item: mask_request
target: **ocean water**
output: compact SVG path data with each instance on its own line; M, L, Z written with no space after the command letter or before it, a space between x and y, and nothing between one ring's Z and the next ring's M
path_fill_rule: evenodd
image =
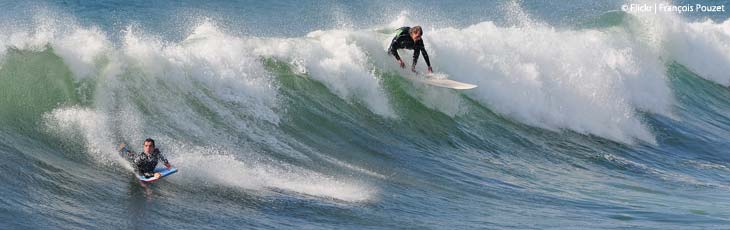
M730 17L728 12L654 12L621 11L623 5L730 5L728 1L397 1L38 1L0 1L0 229L568 229L730 229ZM425 42L434 70L456 80L479 85L475 90L456 91L409 82L385 51L394 29L407 25L423 25ZM115 150L121 142L139 152L146 137L156 138L158 146L179 172L153 184L142 186ZM423 60L417 70L426 71Z

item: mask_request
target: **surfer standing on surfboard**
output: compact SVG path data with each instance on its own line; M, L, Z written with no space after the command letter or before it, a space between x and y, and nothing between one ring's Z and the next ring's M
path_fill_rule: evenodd
M130 157L133 157L133 162L139 174L147 178L153 177L158 180L162 175L158 172L154 172L159 160L163 161L165 166L169 169L172 167L166 158L162 154L159 149L155 147L155 142L152 138L147 138L144 142L144 149L143 153L137 154L133 152L129 151L128 153Z
M431 64L422 39L421 38L423 34L422 28L419 26L415 26L413 27L402 27L397 30L396 29L397 33L394 38L393 38L388 51L389 54L394 55L401 68L405 68L405 64L401 59L396 49L409 49L414 50L412 66L411 71L415 72L415 67L420 53L422 52L425 61L428 66L428 72L432 74Z

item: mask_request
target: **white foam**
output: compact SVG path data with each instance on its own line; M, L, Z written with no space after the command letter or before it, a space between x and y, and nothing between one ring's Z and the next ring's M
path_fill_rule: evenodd
M659 51L662 55L671 58L665 61L677 61L702 77L725 86L730 86L730 38L730 20L720 23L715 22L709 19L701 22L689 22L677 12L661 12L656 13L636 12L628 12L638 19L638 24L632 26L636 32L638 38L642 39L647 46ZM665 1L639 1L645 4L672 4Z
M232 186L248 190L258 191L264 194L273 190L280 190L302 194L310 196L325 198L332 198L349 202L364 202L374 198L375 189L354 180L326 175L308 170L281 162L270 161L266 163L249 157L245 161L237 159L231 155L216 153L216 155L208 155L207 151L200 149L196 151L188 151L188 154L170 159L184 174L178 175L176 179L189 182L216 185Z
M447 72L453 79L480 85L468 94L498 112L528 124L549 129L569 129L580 133L593 134L621 142L632 143L634 138L653 143L654 137L636 115L637 109L670 116L671 92L667 85L663 71L663 66L651 52L638 47L621 35L594 30L560 31L548 26L536 25L529 27L498 27L490 22L484 22L462 29L449 28L436 30L423 37L436 70Z
M77 78L84 78L96 75L98 59L111 50L111 44L100 30L96 28L87 29L81 28L77 28L72 32L59 38L52 43L55 53L62 58L66 64Z
M97 28L93 27L88 29L77 26L75 22L69 19L55 18L47 12L43 12L34 17L34 28L3 28L5 33L0 36L0 59L5 53L8 47L13 47L21 50L42 51L48 46L52 47L55 53L59 56L63 58L64 62L74 74L75 77L80 78L90 77L98 68L98 63L110 49L111 45L104 33Z
M160 146L164 146L163 150L172 164L183 172L169 179L185 183L211 183L215 185L231 186L265 193L277 190L292 192L322 198L330 198L350 202L363 202L374 199L375 189L355 180L327 175L273 160L261 160L266 158L253 153L239 154L244 160L237 159L231 155L220 151L182 145L168 137L156 138ZM61 137L68 138L82 137L88 153L98 161L102 163L121 162L121 158L115 156L117 151L110 130L111 119L103 113L88 108L71 107L56 109L49 113L44 115L47 128ZM120 164L130 171L132 167L125 163ZM379 175L370 171L369 174Z
M682 24L670 37L666 46L673 58L693 71L704 78L726 86L730 86L730 20L720 23L716 23L709 19L703 22L690 23Z
M410 13L407 11L401 11L395 20L394 20L388 24L388 28L394 29L399 28L403 26L410 25L415 25L416 23L412 20L410 18Z
M357 43L351 31L339 30L332 30L328 31L315 31L308 34L306 38L280 39L253 39L249 41L254 53L261 56L274 57L296 63L305 63L299 66L299 70L307 73L313 78L325 84L331 91L347 101L361 101L377 114L388 117L395 117L395 113L391 107L378 79L374 74L373 67L369 65L368 53Z
M272 83L273 79L265 71L259 59L244 50L242 40L228 36L216 30L212 24L203 23L184 41L180 43L165 43L155 38L147 36L130 28L125 35L122 50L128 63L134 67L138 67L148 78L153 77L191 93L211 107L221 106L214 100L222 100L236 104L242 108L237 112L243 111L263 120L273 123L279 123L279 117L273 110L277 105L277 86ZM200 93L199 84L204 85L215 98L210 98L206 95ZM178 102L178 106L186 106L186 101L178 99L164 98L165 103L171 100ZM217 111L226 116L234 115L222 108Z
M8 35L4 38L4 45L3 49L12 48L23 50L42 51L45 47L52 39L52 31L48 31L48 26L42 26L37 28L35 32L30 32L26 30L8 31Z
M237 161L227 154L183 151L185 143L179 142L180 137L168 136L159 129L170 131L168 127L181 131L189 138L200 138L225 146L235 145L238 139L222 138L217 125L208 117L201 116L193 107L189 99L194 98L219 116L226 125L257 142L266 144L284 154L296 156L296 150L271 132L266 131L266 126L260 127L259 120L276 125L280 120L274 111L276 107L277 87L263 67L260 58L253 50L258 39L233 37L221 32L212 22L202 22L185 41L177 43L166 42L132 27L125 32L121 47L114 47L102 33L95 29L76 28L68 33L49 32L38 35L15 34L19 37L35 36L50 45L79 78L94 77L100 81L95 85L94 105L87 107L74 106L57 108L43 116L47 129L61 138L80 138L89 154L101 164L117 162L116 150L119 134L125 140L142 140L152 134L165 149L167 157L184 172L171 179L185 182L196 177L212 178L217 184L261 191L281 190L312 196L355 202L365 201L373 197L374 191L359 182L327 175L273 160L260 163L258 154L252 153ZM356 84L366 84L365 90L379 89L377 80L363 80L353 83L338 80L329 81L327 73L345 70L337 76L356 75L361 78L374 76L364 67L353 63L366 63L363 54L351 56L325 49L325 45L313 43L312 48L346 59L338 64L335 57L327 65L317 66L321 60L317 56L301 59L309 72L317 73L323 82L335 82L350 99L359 100L361 86ZM358 48L347 44L337 44L331 47L341 47ZM32 48L33 43L21 43L24 48ZM199 92L202 85L211 94ZM300 42L307 43L309 38L300 38ZM388 104L379 101L375 107Z
M58 108L48 113L44 114L44 122L49 131L56 133L60 138L64 138L66 142L73 138L81 138L85 147L87 152L98 161L102 163L106 163L111 162L116 157L111 153L116 153L115 146L109 127L108 117L103 113L91 109L79 107L68 107L66 108Z
M115 48L98 29L67 26L60 30L53 20L41 20L34 32L15 32L3 39L6 44L29 49L51 44L78 78L93 75L101 79L111 80L122 74L140 72L138 84L144 82L147 86L134 85L129 87L141 89L160 87L156 82L160 81L174 89L168 92L160 91L146 102L159 106L161 111L180 111L168 114L180 126L193 133L210 128L209 124L201 123L188 103L179 97L187 93L211 108L231 125L245 130L251 125L240 121L236 114L242 112L277 125L277 86L261 64L260 57L273 57L294 63L295 69L325 84L332 92L349 101L360 101L377 114L388 117L397 117L375 73L375 68L389 71L397 68L383 50L392 35L368 31L333 30L312 32L302 38L275 38L237 37L225 34L209 19L195 26L192 34L181 42L165 42L132 26L125 32L121 47ZM450 75L453 79L481 85L468 94L503 114L528 124L550 129L569 129L582 133L588 133L624 142L637 138L652 143L653 136L634 113L638 110L670 115L671 95L664 78L663 65L653 49L644 49L627 33L590 30L562 31L538 23L527 23L514 27L498 27L489 21L464 28L426 28L425 41L435 68ZM454 116L460 109L442 101L444 94L429 93L420 96L426 105ZM409 24L408 12L403 12L390 26ZM711 77L723 72L726 65L715 64L714 68L705 68ZM694 27L720 27L715 34L725 35L723 26L705 23ZM220 104L221 100L239 105L235 111ZM528 20L518 7L514 7L518 20ZM200 84L214 94L209 96L200 92ZM715 60L725 60L720 51ZM100 86L113 91L115 85ZM115 96L100 94L99 98ZM661 30L655 34L667 34Z

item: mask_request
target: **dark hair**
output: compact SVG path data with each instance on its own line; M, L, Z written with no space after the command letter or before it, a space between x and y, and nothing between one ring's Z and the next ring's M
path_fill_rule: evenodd
M155 141L153 139L149 138L147 138L144 142L144 143L149 142L151 142L153 146L157 146L155 145Z

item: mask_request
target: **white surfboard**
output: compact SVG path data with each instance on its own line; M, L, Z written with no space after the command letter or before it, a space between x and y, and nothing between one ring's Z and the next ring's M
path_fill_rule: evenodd
M472 89L478 87L475 85L448 79L448 75L441 73L419 74L421 73L408 73L406 74L402 74L403 77L409 80L425 84L441 87L460 90Z

